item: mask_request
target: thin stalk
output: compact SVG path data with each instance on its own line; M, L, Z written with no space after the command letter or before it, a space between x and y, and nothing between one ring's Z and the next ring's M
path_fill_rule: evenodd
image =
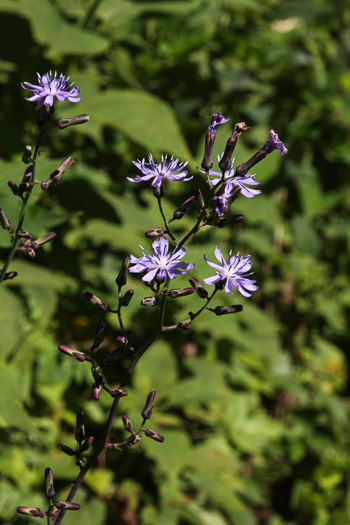
M167 232L170 238L171 238L175 245L177 245L177 241L173 234L171 232L168 224L163 210L161 201L161 197L157 197L158 204L159 210L164 222L166 232Z

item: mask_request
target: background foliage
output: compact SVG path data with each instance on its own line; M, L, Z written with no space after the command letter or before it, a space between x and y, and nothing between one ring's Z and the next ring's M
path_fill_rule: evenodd
M114 315L105 315L82 298L87 289L113 304L116 294L115 279L125 252L137 253L145 229L161 225L149 186L128 184L125 177L136 175L130 160L167 152L190 162L192 172L202 157L204 136L212 113L219 111L252 127L237 146L236 164L245 160L267 140L267 130L274 128L290 150L286 158L274 153L255 169L263 193L252 200L240 198L233 207L246 218L239 227L208 231L196 237L189 251L188 262L197 262L196 277L209 276L202 260L204 252L209 258L216 244L251 254L260 291L250 300L242 298L245 311L235 316L217 318L207 313L194 322L191 332L167 335L143 357L115 424L115 438L123 435L121 416L125 411L137 425L148 390L158 390L153 426L167 437L163 445L145 440L130 450L107 452L89 475L75 500L83 505L79 515L67 516L64 523L151 525L344 525L349 523L349 339L347 324L350 302L349 275L349 142L350 136L349 1L203 0L141 2L134 0L0 0L1 164L0 205L14 223L20 206L7 187L7 181L22 179L22 146L35 143L35 106L25 101L20 81L36 82L36 71L56 70L70 75L85 95L79 107L68 104L57 105L59 117L88 112L92 120L82 127L53 132L44 144L37 175L43 179L69 154L77 161L55 189L35 191L25 227L37 237L53 229L59 236L39 252L34 262L18 258L11 266L20 276L1 287L0 436L0 519L5 523L31 522L15 514L17 505L40 506L43 502L43 471L51 466L63 500L78 468L56 448L58 441L72 446L76 410L85 410L89 434L100 435L110 402L103 394L99 403L94 403L88 367L58 355L57 344L67 344L83 350L90 347L97 322L105 319L109 327L106 350L113 350L118 332ZM131 279L136 294L127 311L127 325L135 335L135 347L152 331L152 312L138 305L145 293L139 279ZM191 188L206 184L196 174L194 183L172 184L165 204L169 213L187 197ZM183 318L193 306L192 298L172 303L169 324ZM230 123L218 131L217 153L221 152L231 129ZM127 359L111 373L112 384L122 375ZM4 251L10 243L6 231L0 231L0 248Z

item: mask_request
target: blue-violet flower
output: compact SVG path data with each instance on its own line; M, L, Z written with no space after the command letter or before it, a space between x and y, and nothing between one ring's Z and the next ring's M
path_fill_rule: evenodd
M281 155L285 154L289 151L288 150L279 138L277 133L272 129L269 131L270 137L263 147L262 149L264 149L267 153L271 153L273 150L278 149Z
M195 267L195 263L178 262L186 255L186 248L183 247L177 251L175 250L168 255L169 243L168 237L164 236L161 238L155 240L152 244L154 255L151 255L140 246L145 256L138 258L130 254L130 266L129 271L132 273L141 273L145 271L147 272L141 279L146 282L152 281L155 277L159 280L163 279L168 275L169 279L174 279L179 275L186 274Z
M231 256L232 251L230 251L227 263L218 246L215 247L215 255L220 264L218 264L211 262L204 256L207 263L217 271L216 275L203 279L203 282L209 285L214 284L222 280L226 280L225 288L225 292L229 294L233 294L233 286L235 286L242 295L248 297L252 296L250 292L258 290L258 286L255 285L256 281L246 278L254 272L247 273L252 268L252 263L249 259L250 255L239 258L239 253L235 256Z
M167 159L167 155L163 156L161 163L157 165L154 161L152 154L150 154L148 164L145 159L136 161L132 161L137 168L141 170L142 174L141 176L137 175L134 179L127 177L128 180L132 182L139 182L153 179L152 186L156 187L160 187L164 178L174 181L190 181L194 176L186 177L188 171L183 169L188 163L188 161L178 164L179 160L172 157L171 158L168 165L166 165Z
M60 101L68 100L71 102L79 102L83 97L79 95L81 90L77 87L71 88L75 83L71 83L68 87L67 83L70 77L65 78L65 77L62 73L57 79L57 71L53 76L50 70L50 73L46 73L41 77L39 73L37 73L39 85L34 85L27 82L22 82L21 85L23 89L31 91L35 94L25 100L38 102L35 109L41 109L43 105L46 106L53 106L55 97Z
M227 123L230 119L229 117L224 117L222 113L220 112L213 114L212 117L211 122L208 128L208 131L213 133L216 134L217 132L217 126L223 124Z

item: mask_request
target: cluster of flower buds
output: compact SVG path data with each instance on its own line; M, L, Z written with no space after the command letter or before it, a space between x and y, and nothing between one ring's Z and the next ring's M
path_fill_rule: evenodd
M86 437L85 424L85 416L83 411L77 411L76 422L75 439L77 444L75 450L61 443L58 443L57 448L67 455L70 456L76 456L76 464L81 468L87 459L87 458L82 455L89 450L92 445L94 441L94 437L90 436Z
M16 232L12 231L17 235L17 237L21 238L20 242L17 247L17 251L26 253L30 258L34 258L36 254L35 251L38 248L54 239L57 233L53 232L48 233L41 237L33 241L33 235L25 230L17 230Z

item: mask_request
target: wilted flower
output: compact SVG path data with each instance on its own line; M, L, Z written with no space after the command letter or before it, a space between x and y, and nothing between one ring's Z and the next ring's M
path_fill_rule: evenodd
M57 73L56 71L53 77L51 70L50 73L46 73L42 76L38 73L37 73L39 85L34 85L27 82L22 82L21 85L23 89L31 91L35 94L25 100L38 102L35 109L40 109L44 106L53 106L55 96L60 101L68 100L71 102L78 102L83 98L78 96L81 90L77 87L72 88L74 82L67 86L67 82L70 77L65 78L65 77L62 73L57 79Z
M178 262L186 255L186 248L184 247L177 251L175 250L168 255L169 243L168 237L164 236L160 239L156 239L152 244L154 255L151 255L140 246L144 254L143 257L137 258L130 254L130 264L132 265L129 270L132 273L140 273L147 271L141 280L148 282L156 278L160 280L165 278L167 274L171 280L175 278L179 275L186 274L196 265L193 263Z
M220 281L226 281L225 288L225 292L229 294L233 294L233 285L237 288L241 294L247 297L252 295L246 291L256 291L259 287L255 285L256 281L246 278L254 272L246 273L251 269L252 265L251 261L249 261L250 255L239 258L239 254L231 257L232 250L231 252L230 250L228 262L227 263L218 246L215 249L215 255L220 264L218 264L211 262L204 256L207 263L217 271L216 275L202 280L203 282L209 285L217 283Z
M142 159L142 161L132 161L135 166L142 171L142 176L137 175L134 179L129 177L126 178L132 182L139 182L153 179L152 186L156 187L160 187L164 179L168 179L174 181L188 181L192 179L192 176L186 177L188 171L183 169L188 163L188 161L178 164L180 160L171 157L168 166L166 165L167 159L167 155L163 156L161 163L157 165L154 161L152 154L149 154L149 163L146 163L146 159Z
M273 150L278 149L281 155L285 154L289 151L288 150L279 138L277 133L272 129L269 131L270 137L268 140L265 144L263 148L267 153L271 153Z

